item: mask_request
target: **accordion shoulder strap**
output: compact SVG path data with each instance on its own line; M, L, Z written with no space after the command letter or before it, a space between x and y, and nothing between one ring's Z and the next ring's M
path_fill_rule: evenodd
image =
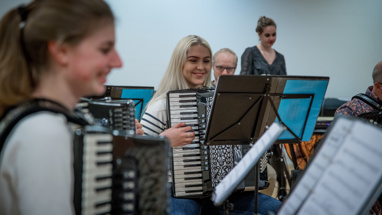
M79 125L84 126L89 124L85 118L79 113L70 111L59 103L50 100L44 99L35 99L30 101L29 101L19 105L11 108L4 113L0 120L0 153L2 149L5 141L9 134L19 121L25 117L32 114L43 111L48 111L50 112L63 114L66 118L68 122L74 123Z
M361 100L363 101L374 108L374 109L378 110L382 110L382 105L378 103L371 98L365 94L361 93L358 94L352 97L352 99L356 98Z

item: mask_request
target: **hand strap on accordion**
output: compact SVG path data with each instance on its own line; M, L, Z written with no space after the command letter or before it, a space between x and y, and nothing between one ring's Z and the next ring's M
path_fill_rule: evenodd
M42 111L46 111L63 114L66 118L68 122L74 123L79 125L84 126L89 124L85 118L82 115L75 111L71 111L57 102L46 99L34 99L24 103L11 108L4 113L0 120L0 153L2 149L4 144L4 143L8 136L19 121L25 117L34 113Z
M382 110L382 105L381 105L365 94L361 93L358 94L352 97L353 100L354 98L359 99L363 101L374 108L374 109L378 110Z

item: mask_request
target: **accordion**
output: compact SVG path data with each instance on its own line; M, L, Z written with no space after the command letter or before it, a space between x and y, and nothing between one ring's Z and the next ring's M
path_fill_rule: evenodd
M170 127L180 122L186 123L186 126L191 126L195 133L195 137L192 143L184 146L172 147L171 165L173 188L173 197L201 198L209 196L218 184L234 167L242 158L246 152L250 149L250 145L230 145L208 146L203 144L206 130L206 126L213 100L214 90L209 89L187 90L181 90L171 91L167 93L168 126ZM260 162L260 178L259 187L263 189L269 186L266 168L267 164L267 156L263 156ZM238 189L254 189L255 174L252 171L247 178L239 185Z
M131 100L113 100L107 97L103 99L94 99L84 100L77 106L80 106L83 113L92 115L87 118L92 118L93 124L100 125L107 127L113 130L116 130L123 133L131 134L135 134L135 103Z
M362 118L375 125L380 125L381 127L382 123L382 111L378 110L377 111L373 111L360 114L360 115L357 117Z
M147 137L131 135L120 136L111 134L110 129L100 126L89 126L75 129L74 142L74 204L76 214L169 214L169 192L167 186L168 178L167 174L168 170L168 159L169 143L165 138L155 137Z

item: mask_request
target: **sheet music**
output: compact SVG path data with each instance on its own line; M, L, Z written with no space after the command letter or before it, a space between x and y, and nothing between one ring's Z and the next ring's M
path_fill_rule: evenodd
M382 145L380 142L382 138L382 129L360 120L346 117L339 117L335 122L327 135L324 143L315 156L299 182L278 213L279 215L300 214L349 214L360 214L369 210L370 204L374 203L376 197L381 191L380 185L382 178Z
M221 205L228 197L256 164L264 153L268 150L281 134L284 129L282 126L277 123L273 123L269 128L254 145L245 155L241 161L232 169L216 187L212 196L212 199L215 205Z

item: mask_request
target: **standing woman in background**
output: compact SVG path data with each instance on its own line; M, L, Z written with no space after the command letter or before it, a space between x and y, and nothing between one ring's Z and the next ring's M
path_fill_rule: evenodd
M24 6L12 9L0 20L0 136L5 138L0 144L0 214L10 214L14 215L23 214L74 214L73 199L73 135L71 131L68 115L73 112L76 104L82 96L95 95L102 95L105 89L104 84L111 69L122 65L120 58L114 47L115 41L114 16L108 5L103 0L35 0ZM5 126L10 120L27 106L24 104L43 104L57 111L39 111L22 118L8 132Z
M263 16L261 16L258 21L256 31L259 37L260 43L253 47L248 47L244 52L241 58L241 75L265 75L263 74L272 75L287 75L286 66L284 56L272 48L272 47L275 42L277 37L276 30L276 23L270 18Z
M259 37L260 43L253 47L248 47L244 52L241 58L241 70L240 75L287 75L286 66L284 56L272 48L273 44L275 43L277 36L276 30L277 26L273 19L263 16L261 16L258 21L256 31ZM286 182L283 176L283 163L281 162L282 158L282 150L279 145L274 145L270 150L274 153L270 159L270 163L275 170L277 174L277 181L279 182L278 195L279 200L284 200L287 194L285 188Z

